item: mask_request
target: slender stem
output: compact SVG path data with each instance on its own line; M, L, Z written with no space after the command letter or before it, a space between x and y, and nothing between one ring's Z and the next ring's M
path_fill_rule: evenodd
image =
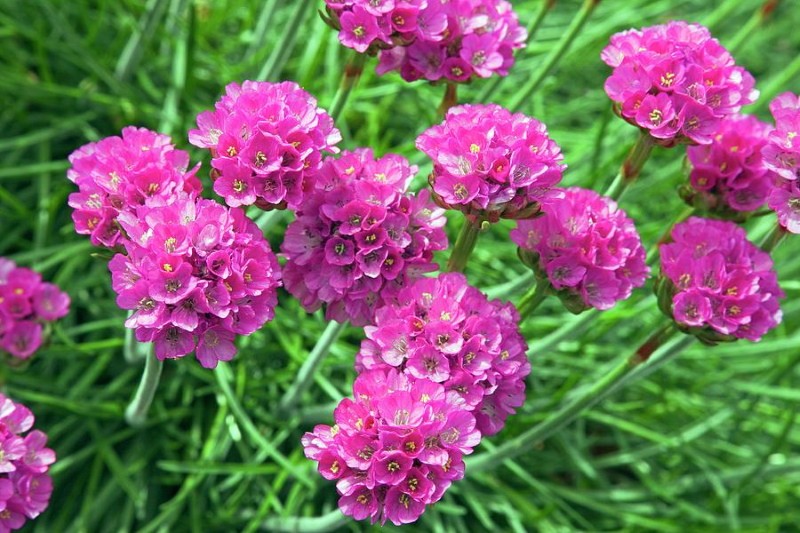
M272 532L289 533L322 533L340 528L346 525L351 519L343 514L340 510L337 509L324 515L316 517L275 517L265 520L262 525L262 529Z
M731 53L735 53L740 46L751 36L758 26L760 26L772 13L777 6L779 0L765 0L761 6L760 5L750 18L729 41L725 46Z
M538 279L536 283L521 299L517 307L520 315L520 322L524 321L546 298L549 284L546 280Z
M478 221L472 222L469 219L465 218L459 234L447 264L447 271L452 272L463 272L469 258L476 244L482 224Z
M779 223L776 224L763 240L760 244L760 248L766 252L770 253L776 248L787 234L787 230Z
M152 344L150 344L151 348L145 358L145 366L139 386L133 399L125 411L125 418L129 425L133 427L140 427L145 423L147 415L159 383L163 367L163 361L159 360L152 351Z
M668 242L670 238L673 227L687 219L695 213L695 207L688 207L680 213L670 225L666 228L657 241L654 247L647 252L646 263L648 266L652 266L659 256L659 246Z
M570 24L570 25L545 60L541 68L516 95L509 104L508 108L513 111L518 110L524 102L528 100L559 62L568 50L598 4L600 0L584 0L582 7Z
M351 93L357 84L361 76L367 57L365 54L354 52L350 59L345 65L340 85L334 97L329 113L335 121L339 119L345 107Z
M295 380L283 398L280 403L280 410L285 413L291 413L296 409L297 403L302 395L308 388L313 381L317 369L322 361L328 353L332 345L347 326L347 322L341 323L331 321L328 325L300 369Z
M528 353L533 354L548 352L562 342L576 337L581 334L600 316L601 312L595 308L591 308L565 322L562 326L548 335L539 342L532 344Z
M694 337L687 336L676 342L665 345L654 351L652 357L642 361L640 350L642 354L655 348L652 337L630 356L626 356L610 371L592 384L585 392L577 396L547 419L512 439L507 441L490 452L484 453L468 461L467 470L473 472L490 469L501 462L531 450L533 446L552 435L576 419L587 409L595 405L613 392L647 375L678 355L694 341ZM662 329L657 332L662 343L676 330L672 329L667 333Z
M277 78L294 49L298 36L305 33L300 29L308 11L317 3L309 1L299 1L295 3L295 8L283 29L283 33L273 47L272 52L259 73L256 79L263 80L273 81Z
M124 337L123 354L126 361L130 364L138 363L150 354L150 347L145 343L140 343L135 337L135 330L126 327ZM128 311L128 317L130 317L133 311Z
M457 84L448 82L445 86L445 90L443 98L437 111L438 115L443 119L449 109L457 104L457 90L458 86Z
M636 180L650 155L655 144L653 138L646 132L642 131L639 137L621 166L619 171L613 182L605 193L605 195L617 201L619 201L627 188Z

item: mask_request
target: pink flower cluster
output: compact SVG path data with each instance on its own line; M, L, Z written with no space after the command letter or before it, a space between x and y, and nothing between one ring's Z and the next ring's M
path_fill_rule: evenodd
M417 169L400 156L390 154L376 160L368 148L353 152L345 152L340 159L327 158L318 174L316 188L307 194L294 222L288 227L281 249L288 260L284 269L284 279L287 290L300 300L306 310L312 312L326 304L326 318L342 322L349 319L355 326L362 326L372 321L375 309L392 298L398 289L423 273L438 268L433 261L433 251L447 248L444 212L430 201L427 190L414 195L406 191Z
M748 241L744 229L731 222L710 220L692 217L672 228L672 243L660 245L661 277L658 282L657 292L661 309L687 330L708 343L743 338L756 341L782 321L778 299L784 296L779 286L770 256Z
M306 456L317 462L320 474L327 479L335 480L340 497L339 506L344 514L358 520L369 518L372 523L388 520L397 525L415 522L428 505L437 502L453 482L464 477L463 456L471 453L481 438L473 415L453 403L442 385L423 379L413 379L393 370L374 370L360 374L353 385L354 399L344 399L334 411L335 426L320 425L302 438Z
M453 0L446 2L430 0L426 8L420 11L417 20L418 30L415 37L405 46L397 46L381 51L377 70L379 74L397 70L405 81L424 79L431 81L445 79L451 82L465 82L474 77L487 78L495 74L505 77L514 62L513 51L525 47L527 32L520 24L511 4L504 0ZM395 2L383 0L384 5Z
M80 191L70 194L68 204L75 210L72 215L77 233L91 235L91 241L94 245L112 248L126 238L121 234L117 218L120 212L142 205L155 206L169 204L178 193L197 194L202 186L196 175L199 165L188 171L189 157L187 152L175 149L169 137L146 129L130 126L123 129L121 137L113 136L83 146L68 156L72 166L67 172L67 177L78 186Z
M754 211L765 204L777 176L765 164L762 152L767 143L772 127L751 116L736 115L721 120L710 144L687 147L687 155L692 167L690 178L691 189L682 194L689 203L723 215Z
M678 142L694 144L709 144L718 128L719 120L739 111L743 105L751 103L758 97L753 78L744 68L736 65L732 56L710 33L708 29L698 24L672 20L668 24L624 31L611 36L610 44L601 53L602 60L615 70L605 83L606 94L616 103L618 111L625 120L647 132L660 144L670 146Z
M54 321L68 314L70 302L69 296L52 283L42 282L41 275L27 268L19 267L11 260L0 258L0 349L20 359L28 359L42 344L43 323Z
M144 206L120 216L119 222L131 239L125 243L127 255L118 254L111 260L112 286L118 295L117 302L121 308L134 311L125 323L128 328L135 328L139 342L155 342L155 356L161 359L182 357L194 350L202 366L213 369L219 361L228 361L235 355L234 334L249 335L273 317L277 302L276 289L280 282L280 270L275 257L259 229L239 208L227 208L210 200L183 197L166 206L152 207Z
M446 25L446 19L437 12L427 13L428 0L325 0L328 11L334 18L328 21L339 30L339 39L342 44L361 53L367 53L409 43L416 39L419 34L431 39L441 38L440 34Z
M29 519L33 519L40 515L48 506L53 487L48 470L56 458L54 451L46 447L47 435L37 429L23 435L33 427L34 417L30 410L22 404L14 402L0 392L0 531L9 531L21 528Z
M770 109L776 124L775 130L770 134L769 143L764 149L765 165L779 176L768 200L768 206L777 213L780 224L792 233L800 234L800 97L791 93L782 93L771 102Z
M518 221L518 227L511 232L511 238L521 248L520 255L536 272L538 278L547 280L557 292L569 310L579 312L591 307L603 310L613 307L617 302L628 298L634 288L644 284L648 271L645 261L645 251L633 222L615 201L590 190L573 187L564 190L564 197L546 202L542 207L543 215L534 219Z
M531 371L526 355L527 345L518 330L519 317L513 305L490 300L478 290L468 285L465 277L458 273L446 273L434 278L423 278L399 292L396 302L377 310L374 326L364 328L367 335L356 358L357 370L396 369L414 379L427 380L441 384L449 401L474 414L480 434L493 435L501 430L507 417L525 402L525 378Z
M431 127L418 137L416 146L434 161L433 171L429 179L437 202L444 207L462 210L469 217L496 221L500 218L527 218L538 212L540 202L551 194L551 188L560 182L564 168L560 147L549 137L545 125L522 114L513 114L498 105L464 105L451 108L442 124Z
M189 131L189 141L195 146L211 149L214 189L232 207L255 204L262 209L289 208L294 209L300 205L304 191L313 186L310 182L321 163L323 151L337 152L336 144L341 140L340 131L334 127L332 118L323 110L318 108L316 100L294 82L272 83L246 80L242 85L231 83L226 88L226 93L215 105L216 110L200 113L197 118L198 129Z

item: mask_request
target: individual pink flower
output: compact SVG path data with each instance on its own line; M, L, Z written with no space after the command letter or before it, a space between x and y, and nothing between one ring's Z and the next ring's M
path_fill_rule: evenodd
M733 340L741 338L757 341L765 334L780 323L782 316L778 299L785 296L779 286L770 256L748 241L744 229L731 222L692 217L672 229L672 242L660 245L661 273L656 289L662 311L674 319L680 328L709 343Z
M417 169L400 156L390 154L376 160L370 149L361 149L354 152L345 152L340 159L329 158L325 161L317 179L316 188L308 193L295 221L288 227L281 249L287 260L284 270L284 280L287 290L298 299L307 311L312 312L325 304L327 319L342 322L348 320L359 327L371 322L375 309L392 298L398 290L423 273L438 269L433 260L433 251L447 249L447 239L443 229L445 222L444 212L432 203L426 190L415 195L408 192L408 186Z
M300 206L304 191L313 188L313 176L319 169L324 151L334 153L339 152L335 145L341 140L341 135L328 114L318 107L315 99L293 82L274 83L253 81L246 81L241 85L232 82L226 88L226 94L216 103L214 111L205 111L197 116L198 129L189 131L189 140L193 145L210 150L214 191L233 207L255 204L263 209L286 208L295 209Z
M428 506L438 501L450 485L464 475L463 456L471 453L481 438L474 415L460 407L442 385L423 379L410 378L392 369L367 371L360 374L353 385L354 399L344 398L334 412L335 426L318 425L302 438L306 456L318 463L318 469L323 478L336 481L340 508L344 514L358 520L370 519L371 523L391 521L395 526L415 522Z
M111 248L125 240L117 221L120 212L133 209L141 205L155 206L169 204L178 193L196 195L202 187L196 176L198 165L188 171L189 157L187 152L175 149L169 137L146 129L130 126L123 129L121 137L113 136L83 146L72 153L69 158L72 167L67 171L67 177L78 186L80 191L70 194L68 203L74 210L72 215L77 233L90 235L93 245Z
M800 97L788 92L777 96L770 104L770 109L775 121L775 128L770 134L768 143L763 150L765 166L778 175L775 188L771 192L768 202L769 207L777 213L780 224L790 232L796 234L800 232Z
M648 133L658 145L671 146L677 143L710 144L716 131L720 130L719 121L740 111L743 105L750 104L758 97L753 78L743 67L737 66L729 52L702 25L680 21L672 21L667 24L629 30L613 35L601 55L602 60L614 69L605 84L606 93L614 103L616 112L628 122Z
M118 222L131 238L125 245L126 254L116 254L109 264L118 306L132 312L125 325L135 330L139 342L153 342L158 359L179 358L193 351L203 367L214 368L219 361L229 361L236 353L234 335L249 335L273 318L281 276L277 261L259 228L239 208L227 208L213 201L185 197L165 206L155 207L142 206L134 212L121 215Z
M339 40L344 46L355 49L359 53L375 54L378 50L389 49L397 45L401 46L413 41L421 30L418 25L418 18L423 10L428 7L428 0L325 0L328 17L324 17L328 24L339 31ZM444 16L440 24L445 25Z
M501 430L507 417L525 402L525 378L531 371L526 355L527 346L518 329L519 316L512 304L490 301L478 290L468 285L465 277L458 273L444 273L435 278L423 278L400 291L394 301L377 310L374 324L365 328L366 337L356 357L356 370L396 369L413 379L423 379L442 384L448 398L476 417L478 430L485 435L493 435Z
M627 299L635 288L643 285L649 271L645 262L645 251L633 222L615 201L590 190L573 187L564 190L564 197L543 203L542 216L528 220L520 220L516 229L511 231L511 238L520 248L520 256L536 273L538 277L553 288L569 310L579 312L591 307L602 310L610 309L618 301Z
M430 128L417 138L416 146L433 160L434 166L429 179L437 203L446 207L460 210L473 219L496 221L500 218L527 218L538 212L541 201L551 196L551 188L560 182L564 168L560 147L549 137L545 126L537 120L521 114L513 114L499 105L458 105L449 110L443 123Z

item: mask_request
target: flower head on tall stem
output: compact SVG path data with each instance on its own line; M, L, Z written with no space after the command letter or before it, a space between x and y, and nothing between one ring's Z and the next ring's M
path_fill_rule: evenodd
M770 102L770 109L775 121L775 130L770 133L768 145L764 149L764 157L765 165L779 176L768 200L769 207L777 213L780 225L790 232L796 234L800 234L800 96L790 93L783 93Z

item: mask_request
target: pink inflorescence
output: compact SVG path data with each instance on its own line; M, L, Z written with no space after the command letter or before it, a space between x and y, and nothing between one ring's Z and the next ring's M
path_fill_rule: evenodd
M330 23L339 30L339 39L342 44L361 53L373 53L380 49L386 49L399 45L405 45L416 39L419 34L427 35L431 38L437 38L446 24L443 16L430 20L424 9L428 7L428 0L324 0L331 16ZM430 23L435 24L431 29Z
M397 290L421 274L439 268L433 261L433 251L447 249L447 239L443 229L445 222L444 212L431 202L427 190L414 195L406 190L417 169L400 156L390 154L376 160L370 149L361 149L354 152L345 152L340 159L327 158L317 178L316 189L308 193L295 221L288 228L281 250L288 260L284 270L284 280L287 290L300 300L306 310L312 312L326 304L326 318L342 322L348 320L359 327L372 321L375 309L393 297Z
M423 278L400 291L395 302L377 310L374 326L365 327L366 337L356 358L356 369L396 369L414 379L425 379L441 384L449 400L475 415L478 430L485 435L493 435L501 430L507 417L525 402L525 378L531 371L526 355L527 345L518 330L519 315L513 305L495 300L490 301L478 290L468 285L465 277L458 273L445 273L436 278Z
M513 114L498 105L464 105L451 108L442 124L431 127L419 136L415 145L433 160L434 167L429 179L437 204L460 210L473 219L496 221L500 218L527 218L538 212L542 200L552 195L551 188L560 182L564 168L560 147L549 136L543 123L522 114Z
M693 217L673 227L672 242L660 245L661 273L657 288L659 303L663 311L686 330L709 343L744 338L756 341L779 323L782 317L778 299L784 296L779 286L770 256L748 241L744 229L731 222Z
M777 177L765 164L762 152L767 143L772 127L751 116L732 116L721 120L710 144L687 147L687 155L692 167L690 175L690 187L681 192L688 203L721 215L733 215L743 212L752 212L765 204Z
M542 209L543 215L534 219L519 221L518 227L511 232L511 238L521 248L520 255L535 271L538 278L547 280L571 311L579 312L591 307L603 310L613 307L617 302L628 298L634 288L644 284L648 271L645 261L646 254L633 222L615 201L590 190L575 187L564 190L564 197L545 202Z
M800 97L791 93L782 93L771 102L770 108L776 124L775 130L770 134L769 143L764 149L765 164L779 176L768 200L768 206L777 213L780 224L789 231L796 234L800 233Z
M327 479L336 481L340 508L344 514L358 520L369 518L372 523L390 521L397 525L415 522L428 505L437 502L452 483L464 476L463 456L471 453L481 438L473 414L456 405L441 384L423 379L415 380L393 370L373 370L360 374L353 385L354 399L343 399L334 412L335 426L320 425L302 438L306 456L317 462L320 474Z
M340 131L334 127L332 118L323 110L317 107L316 99L293 82L273 83L246 80L242 85L231 83L226 88L226 93L215 105L216 110L200 113L197 118L198 129L189 131L189 140L193 145L210 149L214 190L232 207L255 204L263 209L286 208L294 209L300 205L304 191L312 186L311 181L321 162L323 151L337 152L336 144L341 140Z
M432 81L444 79L453 82L465 82L475 77L487 78L495 74L505 77L514 62L513 51L525 47L527 32L520 24L510 2L503 0L452 0L448 2L429 0L426 8L421 10L416 18L418 28L415 38L403 40L410 43L404 46L397 46L381 51L377 70L379 74L397 70L406 82L421 79Z
M123 129L121 137L113 136L83 146L72 153L69 158L72 165L66 176L79 187L79 191L71 194L67 203L75 210L72 215L77 233L91 235L91 242L97 246L114 247L126 238L121 234L117 218L121 211L129 210L141 205L155 206L169 204L178 193L198 194L202 186L196 175L199 165L188 171L189 157L187 152L175 149L169 137L146 129L130 126Z
M69 310L70 301L69 296L52 283L43 282L40 274L29 269L17 266L13 261L0 257L0 349L19 359L27 359L41 346L43 331L43 323L52 322L66 315Z
M667 24L625 31L612 36L609 44L600 55L603 61L615 70L605 83L606 94L615 102L619 113L625 120L647 132L660 144L667 146L680 142L692 144L709 144L718 128L719 120L739 111L743 105L751 103L758 97L753 78L743 67L737 66L731 54L702 25L681 21L672 21Z
M239 208L227 208L211 200L182 198L167 206L143 207L120 216L120 224L131 238L125 245L127 255L118 254L111 260L112 286L118 295L117 302L121 308L134 311L126 322L126 326L135 330L139 342L153 342L158 359L179 358L193 351L203 367L214 368L218 361L228 361L235 355L234 335L250 335L273 317L277 302L276 289L280 284L280 270L276 259L258 227Z
M0 531L8 531L20 529L29 519L36 519L48 506L53 487L49 469L56 459L55 452L46 447L47 439L46 434L38 430L29 431L34 423L34 417L31 411L22 404L14 402L0 392Z

